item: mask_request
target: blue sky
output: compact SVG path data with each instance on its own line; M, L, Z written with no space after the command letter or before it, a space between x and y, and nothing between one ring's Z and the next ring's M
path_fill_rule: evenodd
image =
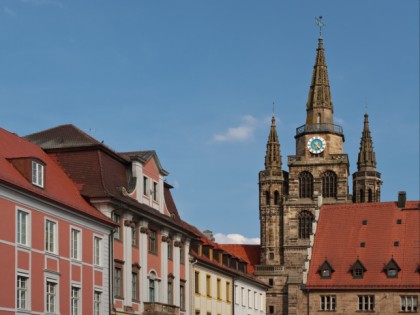
M269 130L269 121L274 101L284 168L287 164L287 156L295 153L294 130L305 122L305 109L319 31L314 22L316 16L322 15L326 24L323 34L336 124L343 126L346 139L344 151L349 154L352 174L355 170L364 114L367 106L378 166L383 178L382 201L396 200L399 189L407 191L408 199L419 199L419 0L361 0L345 1L327 0L275 1L232 0L228 1L58 0L0 0L0 127L24 135L66 123L72 123L117 151L155 149L163 165L169 172L168 181L175 186L174 197L183 218L201 229L209 229L218 234L218 240L226 240L226 234L238 234L235 239L259 238L258 199L258 173L264 166L265 147Z

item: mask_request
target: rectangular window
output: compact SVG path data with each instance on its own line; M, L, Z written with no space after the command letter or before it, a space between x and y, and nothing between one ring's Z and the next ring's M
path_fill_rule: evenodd
M117 267L115 267L114 272L114 296L117 297L121 297L122 281L122 272L121 268Z
M230 282L226 282L226 301L229 302L230 302Z
M149 279L149 302L155 302L155 280L153 279Z
M239 304L239 288L236 284L235 287L234 298L235 304Z
M143 176L143 195L148 196L148 178L145 176Z
M242 286L241 290L241 294L242 306L246 306L246 299L245 294L245 290Z
M134 300L138 300L138 274L133 272L132 275L132 299Z
M374 311L375 302L374 300L374 296L372 295L365 295L363 296L358 296L358 310L361 311Z
M185 264L185 253L184 246L181 244L179 248L180 248L180 262L181 264Z
M101 292L97 291L95 291L94 294L94 315L101 315Z
M28 241L29 231L29 214L26 212L19 210L18 209L17 216L17 243L23 245L29 245L29 239Z
M185 310L185 285L186 284L182 283L180 285L180 310Z
M171 241L169 241L167 247L168 245L167 255L168 253L168 259L172 260L173 258L173 242Z
M335 311L336 309L336 296L334 295L327 295L323 296L320 296L320 310L331 311Z
M220 300L221 300L221 279L217 279L217 299Z
M55 253L56 251L56 241L57 243L56 236L56 223L52 221L48 220L46 220L45 231L45 250L49 252Z
M40 187L44 187L44 166L41 164L34 161L32 161L32 184L33 184Z
M196 294L200 294L199 281L199 276L200 276L199 272L196 271L195 274L195 292Z
M46 312L49 313L56 313L56 289L57 285L56 283L47 281L46 286Z
M71 290L71 315L76 315L80 314L80 288L76 287L72 287Z
M149 239L149 252L155 254L157 254L158 249L157 248L157 232L153 230L150 230Z
M132 242L132 246L135 246L135 248L138 244L137 229L137 225L133 225L134 226L131 226Z
M154 182L153 183L153 200L157 202L158 200L158 183Z
M102 239L98 237L95 236L94 239L94 264L98 266L101 266L101 251Z
M209 297L211 297L211 277L212 276L208 275L206 277L206 295Z
M71 229L71 258L74 259L80 260L81 258L80 251L81 253L80 246L81 244L80 231L75 229Z
M418 296L400 296L401 302L401 312L417 312L418 308Z
M28 295L28 278L24 276L18 275L17 278L17 292L16 296L17 302L16 300L17 307L18 309L22 309L24 310L28 308L27 300L29 296Z
M168 285L167 300L168 298L167 303L171 305L173 304L173 283L171 280L169 283L168 281Z
M121 219L120 215L114 212L112 214L112 220L119 226L115 229L114 234L114 239L120 240L120 231Z
M274 307L275 306L271 305L269 307L269 314L274 314Z

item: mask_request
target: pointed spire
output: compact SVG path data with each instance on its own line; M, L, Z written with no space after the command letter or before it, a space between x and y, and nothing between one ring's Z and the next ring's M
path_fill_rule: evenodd
M265 160L265 166L266 170L272 170L274 169L281 170L282 165L281 161L280 146L276 129L276 124L274 114L272 117L272 122L270 131L267 143L267 146Z
M322 37L318 37L318 45L315 64L314 67L311 84L308 97L307 106L307 124L324 123L333 123L332 115L333 111L333 105L331 100L331 96L326 61ZM329 113L325 113L326 109Z
M373 142L371 137L371 133L369 127L368 115L369 114L365 113L364 118L364 126L361 139L357 165L358 167L358 171L372 170L376 170L376 158L375 153L373 149Z

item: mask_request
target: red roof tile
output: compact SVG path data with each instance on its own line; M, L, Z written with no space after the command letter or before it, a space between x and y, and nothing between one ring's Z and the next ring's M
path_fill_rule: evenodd
M235 244L218 244L221 248L233 254L233 255L242 259L248 264L247 267L248 272L253 274L255 269L254 266L260 264L260 245L255 245Z
M35 194L39 196L61 204L107 223L115 224L95 208L89 205L86 201L80 194L78 189L75 184L71 181L59 166L38 146L5 130L0 128L0 180ZM45 179L44 188L34 186L18 169L13 166L12 161L18 159L25 159L24 158L37 159L45 163Z
M420 273L415 271L420 263L420 214L419 201L407 202L405 210L400 210L395 202L336 205L327 205L321 207L310 264L306 286L312 288L413 288L420 289ZM387 278L384 267L393 258L401 269L397 278ZM358 258L366 269L363 279L354 279L350 270ZM326 259L334 270L330 279L321 279L317 271ZM399 246L394 246L394 242L398 242ZM360 243L365 243L365 247L361 247ZM401 224L397 224L397 220L401 220ZM361 223L366 220L366 224Z

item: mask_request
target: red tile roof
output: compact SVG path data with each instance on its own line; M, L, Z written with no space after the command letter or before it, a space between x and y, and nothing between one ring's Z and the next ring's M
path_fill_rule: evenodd
M78 188L56 163L38 146L12 133L0 128L0 180L14 186L42 197L71 208L76 211L110 224L114 225L114 223L95 208L89 205L86 201L80 194ZM34 186L18 169L13 166L12 161L18 159L27 159L31 159L35 158L45 163L45 177L44 188Z
M416 201L406 202L406 206L403 210L398 208L396 202L354 204L336 205L326 205L321 207L319 219L317 226L306 286L308 289L349 288L411 288L420 289L420 273L416 271L420 263L420 202ZM384 268L393 258L401 269L397 278L387 278ZM362 279L354 279L350 270L358 258L366 269ZM330 279L322 279L317 271L326 259L334 270ZM394 246L394 242L398 242L399 246ZM361 247L360 243L365 243L365 247ZM397 224L397 220L401 220L401 224ZM366 224L362 223L366 219Z
M247 267L248 273L253 274L255 270L254 266L260 264L260 251L261 245L235 244L218 244L221 248L231 253L235 256L240 258L247 262Z

